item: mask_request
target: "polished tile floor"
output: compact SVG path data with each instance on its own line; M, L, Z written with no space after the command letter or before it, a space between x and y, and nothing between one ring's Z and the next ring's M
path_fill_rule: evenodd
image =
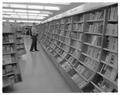
M68 85L58 71L42 49L40 45L38 43L38 47L39 51L35 52L30 52L29 50L31 43L31 41L29 37L25 37L24 41L26 50L26 54L22 56L19 62L20 62L20 65L22 76L23 81L14 85L14 88L11 90L5 92L16 93L65 93L69 92L68 93L72 92Z

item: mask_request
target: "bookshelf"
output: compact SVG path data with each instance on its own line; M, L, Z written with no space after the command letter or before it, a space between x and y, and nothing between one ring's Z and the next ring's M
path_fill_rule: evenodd
M16 46L17 54L20 56L24 55L26 52L24 43L23 34L23 27L19 25L17 25L15 29L16 33Z
M15 38L16 40L16 34L14 28L14 26L10 23L3 23L3 34L2 32L3 36L3 62L2 66L3 74L3 88L9 86L13 86L13 84L21 81L21 75L19 66L17 54L16 45Z
M105 6L100 8L94 9L80 13L54 20L41 24L42 32L40 33L41 37L40 43L43 48L51 59L55 61L56 62L52 62L56 65L57 68L74 91L75 91L76 88L78 92L98 92L96 93L103 92L118 92L118 16L118 5L116 4L111 4L113 5Z

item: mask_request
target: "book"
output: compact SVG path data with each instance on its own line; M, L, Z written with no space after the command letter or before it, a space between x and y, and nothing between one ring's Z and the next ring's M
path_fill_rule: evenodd
M3 64L8 64L12 63L12 60L11 55L3 55Z
M73 54L74 57L78 59L79 59L80 53L81 55L80 51L76 50L75 51Z
M68 71L68 73L71 77L77 73L74 69L70 69L72 70Z
M89 20L97 20L105 18L104 17L104 10L98 10L100 11L93 12L86 14L88 15L87 18Z
M80 77L77 73L75 74L71 77L73 81L77 84L79 83L79 79Z
M71 55L68 60L71 64L72 63L74 59Z
M3 27L3 33L13 33L12 29L12 25L11 24L7 22L4 22L2 23Z
M5 67L6 73L14 72L13 71L13 66L12 65L8 65Z
M100 49L89 46L88 47L88 48L86 52L85 53L94 58L99 59L100 57L101 52Z
M118 39L114 37L107 37L107 49L110 49L116 51L118 50Z
M117 20L118 18L118 7L113 7L109 8L109 9L108 13L109 11L108 19L113 20Z
M106 33L106 35L113 35L117 36L118 34L118 24L109 24L111 23L107 24Z
M85 69L81 74L88 80L92 77L93 73L92 71L86 68Z
M109 53L106 55L105 62L107 62L107 64L110 64L116 67L118 66L118 58L117 54L111 53Z
M61 65L63 69L67 72L71 70L72 69L71 65L67 62L65 62L65 63Z
M79 33L75 32L72 31L70 35L71 38L77 39L78 37L77 38L78 35L77 34Z
M118 71L112 68L112 67L105 65L101 72L101 73L107 77L108 79L113 80L115 79L117 72Z
M83 15L79 14L81 15L75 15L73 18L73 20L74 22L83 21Z
M73 30L83 32L83 24L73 24Z
M85 67L79 64L77 68L76 68L78 71L80 75L85 69Z
M81 41L82 41L82 38L83 34L82 33L78 33L78 40Z
M103 23L89 23L87 28L89 28L85 31L92 33L102 33L103 29Z
M108 83L108 81L104 79L101 83L100 86L101 89L106 92L111 92L113 88L113 87L110 83L109 81Z
M14 51L15 49L14 45L3 45L3 53L9 53Z
M73 54L75 50L75 48L70 47L69 52L71 54Z

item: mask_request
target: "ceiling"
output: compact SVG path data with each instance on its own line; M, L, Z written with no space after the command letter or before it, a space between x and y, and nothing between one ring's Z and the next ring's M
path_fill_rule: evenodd
M2 10L3 16L3 21L16 22L32 23L39 23L48 19L54 16L62 13L68 10L76 7L82 5L80 4L84 4L79 2L74 3L70 2L72 3L61 3L63 2L59 3L45 3L41 2L43 3L37 2L39 3L35 2L36 3L32 2L3 2L3 6Z

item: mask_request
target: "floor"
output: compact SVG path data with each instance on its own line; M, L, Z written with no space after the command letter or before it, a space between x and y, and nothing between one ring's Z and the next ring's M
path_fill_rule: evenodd
M68 85L63 78L59 73L57 69L56 69L54 65L49 59L45 53L42 49L40 45L38 43L38 47L39 51L35 52L30 52L29 50L31 43L31 41L29 37L25 37L24 42L25 42L26 54L21 57L20 61L20 65L22 76L23 81L14 85L14 89L8 92L17 93L68 93L72 92Z

